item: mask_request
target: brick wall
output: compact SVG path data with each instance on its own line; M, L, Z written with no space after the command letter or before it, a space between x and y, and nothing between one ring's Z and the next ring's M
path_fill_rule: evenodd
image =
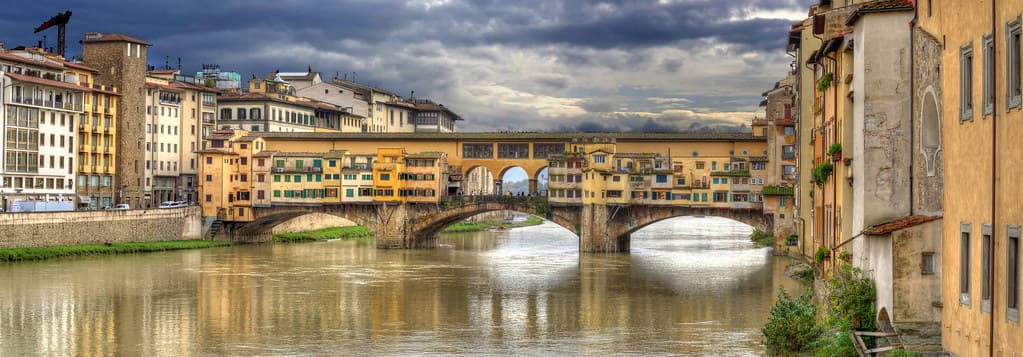
M48 212L32 213L12 213L0 214L0 248L35 247L116 242L140 242L197 239L201 237L201 224L199 206L168 209L103 211Z

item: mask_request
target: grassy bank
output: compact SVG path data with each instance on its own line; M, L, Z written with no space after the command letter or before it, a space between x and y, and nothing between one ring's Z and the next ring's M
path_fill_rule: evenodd
M291 233L286 233L274 234L272 238L274 242L295 242L312 241L328 239L373 237L373 234L363 226L348 226L344 227L333 227L310 231Z
M496 228L502 226L506 228L514 228L539 225L543 223L543 219L535 216L530 216L523 222L516 222L512 223L501 221L483 221L475 223L466 223L464 222L451 225L444 229L443 232L470 232L483 231L489 228Z
M221 241L189 240L177 241L139 242L126 243L96 244L47 247L35 247L4 249L0 249L0 262L10 262L40 260L69 257L89 256L98 255L129 254L149 252L202 248L231 245L231 242Z

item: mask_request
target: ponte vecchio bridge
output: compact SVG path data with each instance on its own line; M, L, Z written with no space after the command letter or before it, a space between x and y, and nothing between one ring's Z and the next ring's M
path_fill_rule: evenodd
M374 232L380 248L424 248L434 246L436 234L446 226L480 213L506 209L539 215L574 232L580 237L580 252L607 252L628 251L630 234L654 222L678 216L703 215L730 218L769 232L773 231L774 217L764 212L761 203L731 199L730 188L748 191L750 184L730 184L729 177L751 177L750 160L766 161L766 138L749 134L638 133L597 134L591 133L499 133L375 134L251 132L233 141L260 143L254 146L262 151L320 153L343 151L362 154L374 153L379 148L402 148L409 153L433 152L445 154L451 182L458 182L476 168L484 167L493 172L497 184L507 170L518 166L526 172L530 181L530 193L537 193L536 183L544 168L552 167L550 158L587 163L587 167L604 165L602 170L583 170L570 164L557 167L575 178L578 194L555 190L566 179L551 172L550 196L476 196L444 194L433 202L393 201L348 202L343 198L335 202L292 203L264 202L234 200L226 209L233 217L221 217L226 231L237 240L260 241L269 239L274 226L305 214L320 213L334 215L364 226ZM675 167L622 166L621 160L630 161L638 157L675 162ZM614 144L614 149L579 154L583 138ZM225 212L225 207L210 207L204 202L204 212ZM610 150L608 158L579 156ZM238 148L228 141L224 147ZM707 176L715 176L713 186ZM248 214L234 215L235 210ZM632 194L621 198L624 191Z

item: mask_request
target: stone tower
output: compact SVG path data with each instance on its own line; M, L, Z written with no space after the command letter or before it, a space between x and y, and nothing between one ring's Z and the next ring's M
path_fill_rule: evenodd
M147 67L147 49L150 44L143 40L120 34L105 34L89 32L82 41L83 49L82 61L87 65L101 71L96 79L96 83L116 86L122 94L119 105L120 117L116 125L116 167L117 177L115 181L118 185L115 201L130 204L133 208L146 207L149 195L144 182L145 153L144 142L145 128L144 122L146 91L145 82Z

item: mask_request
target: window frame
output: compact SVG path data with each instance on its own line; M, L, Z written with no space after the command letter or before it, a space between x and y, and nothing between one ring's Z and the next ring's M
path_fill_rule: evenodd
M960 73L959 74L960 83L959 88L959 109L960 123L968 120L972 121L974 108L973 97L973 68L974 61L973 46L973 42L971 41L960 47L959 56Z
M989 33L982 37L983 54L982 105L982 116L992 115L994 109L995 86L994 81L994 44L993 35Z
M1006 279L1005 283L1006 297L1006 320L1020 324L1019 304L1021 299L1020 294L1020 249L1020 241L1023 240L1021 233L1021 226L1007 226L1006 245ZM1015 293L1009 289L1010 277L1008 270L1011 266L1011 261L1012 253L1009 247L1009 239L1016 239L1015 265L1016 265L1013 278L1015 278ZM1016 293L1016 308L1009 308L1010 294Z
M968 307L971 305L970 296L970 275L971 253L970 240L972 232L972 228L970 223L962 222L960 226L959 255L959 290L959 303Z
M991 313L991 300L993 280L990 268L993 256L993 243L992 226L989 224L982 224L981 249L981 278L980 285L981 312Z
M1023 85L1021 78L1019 65L1015 66L1010 65L1013 63L1023 63L1020 57L1021 53L1020 47L1020 43L1013 45L1014 36L1021 36L1021 17L1017 16L1015 20L1006 23L1006 69L1005 73L1006 89L1006 112L1014 108L1019 109L1023 103L1020 93ZM1012 94L1014 89L1017 94ZM1015 89L1011 86L1015 85Z

